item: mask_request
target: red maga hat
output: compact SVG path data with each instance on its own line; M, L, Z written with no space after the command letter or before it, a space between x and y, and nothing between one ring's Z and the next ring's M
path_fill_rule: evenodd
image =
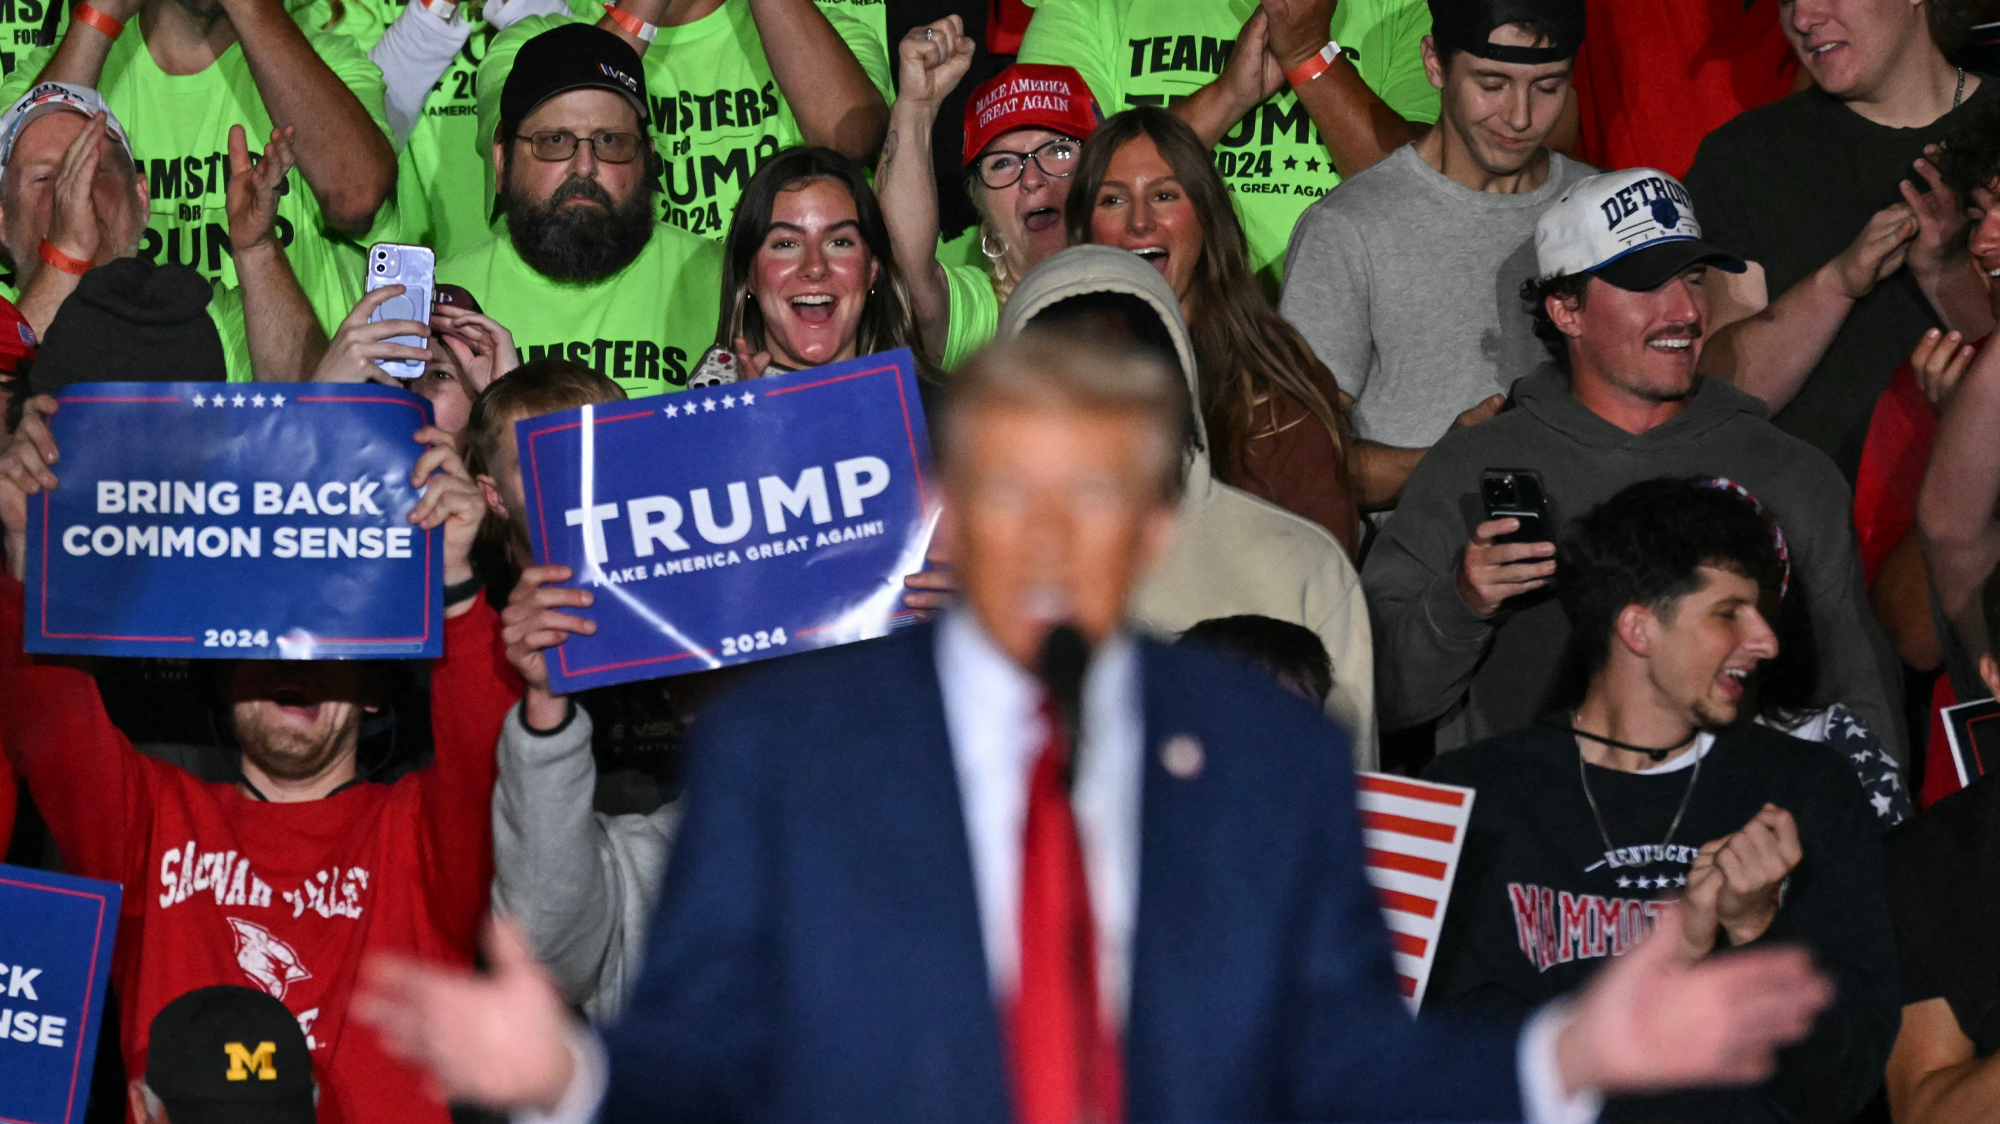
M1073 67L1044 64L1013 64L977 88L966 102L964 162L968 167L993 140L1008 131L1030 127L1045 128L1082 141L1089 137L1103 117L1081 75Z

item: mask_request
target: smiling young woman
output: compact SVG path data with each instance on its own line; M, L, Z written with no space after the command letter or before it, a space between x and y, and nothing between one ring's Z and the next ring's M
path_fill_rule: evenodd
M1159 269L1182 304L1198 365L1201 403L1217 472L1223 481L1258 495L1328 528L1351 554L1358 543L1358 516L1350 485L1350 439L1344 405L1333 378L1298 331L1272 308L1250 271L1247 241L1210 152L1187 125L1163 109L1142 106L1107 118L1084 146L1064 212L1071 243L1097 243L1129 249Z
M908 292L894 261L880 207L857 164L829 148L786 149L767 162L745 188L726 239L721 311L715 346L733 352L743 378L812 367L899 347L911 347L922 371L931 365L914 325Z

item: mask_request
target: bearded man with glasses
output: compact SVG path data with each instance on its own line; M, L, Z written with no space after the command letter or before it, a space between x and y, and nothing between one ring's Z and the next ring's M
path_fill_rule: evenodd
M504 232L438 266L438 281L466 287L492 317L512 330L524 362L551 355L592 366L636 397L682 389L712 337L718 314L721 246L656 220L660 161L647 132L645 74L630 46L610 32L585 24L565 24L524 44L503 89L493 153Z

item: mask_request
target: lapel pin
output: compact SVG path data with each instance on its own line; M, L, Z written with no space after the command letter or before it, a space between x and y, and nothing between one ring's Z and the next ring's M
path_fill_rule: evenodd
M1178 734L1168 739L1162 746L1160 752L1161 764L1171 776L1181 780L1192 780L1202 772L1205 762L1205 753L1199 740L1191 734Z

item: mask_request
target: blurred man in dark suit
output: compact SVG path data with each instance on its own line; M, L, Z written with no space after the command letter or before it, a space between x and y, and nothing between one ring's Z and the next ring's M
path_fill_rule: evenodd
M496 936L489 979L456 976L405 963L377 963L368 1008L389 1042L461 1097L578 1120L989 1121L1593 1119L1601 1090L1752 1081L1769 1072L1774 1048L1803 1034L1828 992L1800 952L1772 949L1693 968L1662 942L1644 944L1569 1006L1545 1008L1521 1023L1411 1022L1398 995L1378 905L1366 882L1345 737L1316 710L1238 662L1137 637L1124 625L1128 594L1171 537L1188 403L1180 381L1147 355L1032 334L961 367L939 429L946 526L965 599L936 623L877 641L784 660L704 716L696 731L686 808L640 983L622 1022L598 1038L574 1023L515 938ZM576 620L555 609L514 619L510 638L546 644ZM1117 340L1121 311L1110 305L1088 335Z

